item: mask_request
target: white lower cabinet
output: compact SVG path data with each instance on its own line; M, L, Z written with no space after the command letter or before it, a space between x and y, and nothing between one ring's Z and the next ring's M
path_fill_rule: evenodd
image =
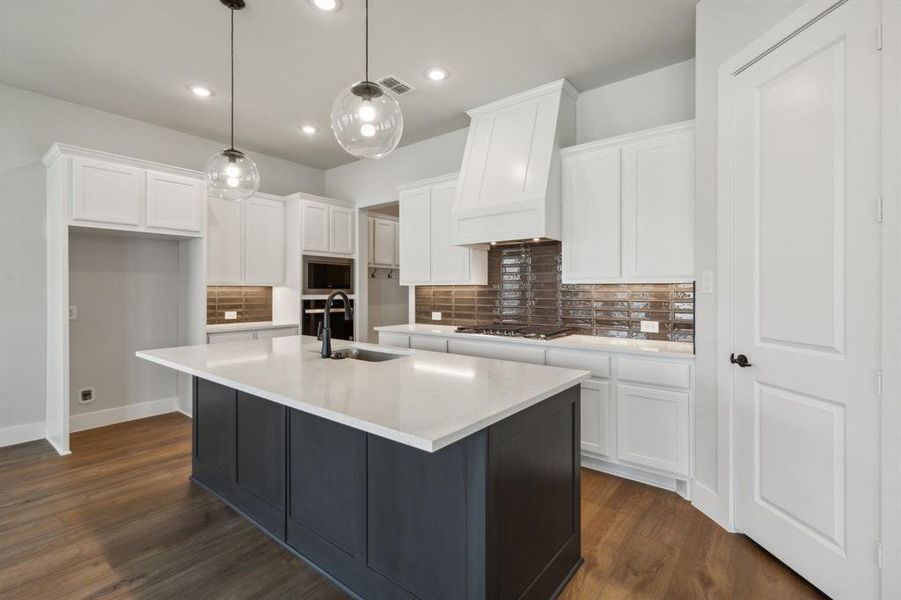
M581 451L586 451L609 458L613 457L615 446L610 436L616 431L612 426L611 410L613 406L611 400L609 381L591 379L581 384Z
M681 476L688 476L690 472L690 429L689 392L668 390L629 384L616 384L616 414L617 458L621 461Z
M523 362L590 371L592 377L581 384L580 446L583 458L589 467L602 469L605 463L614 473L646 481L665 477L685 481L691 477L691 403L693 382L691 358L656 357L510 342L502 342L437 335L422 335L379 331L379 345Z

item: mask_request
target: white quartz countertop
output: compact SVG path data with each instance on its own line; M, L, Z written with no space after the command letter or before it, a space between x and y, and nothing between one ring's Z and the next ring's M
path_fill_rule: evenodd
M288 336L271 339L179 347L135 352L137 357L423 450L434 452L587 379L590 373L586 371L416 350L391 349L373 345L333 340L333 350L358 347L401 355L399 359L380 362L367 362L353 359L335 360L319 358L320 343L313 337Z
M206 325L206 333L217 333L239 331L257 330L272 329L294 327L299 327L298 321L266 321L262 322L244 322Z
M510 337L478 334L458 333L455 326L426 324L405 324L399 325L375 327L376 331L412 335L427 335L443 337L545 346L549 348L565 348L597 351L694 359L694 349L692 343L612 338L599 336L570 335L550 340L540 340L518 337Z

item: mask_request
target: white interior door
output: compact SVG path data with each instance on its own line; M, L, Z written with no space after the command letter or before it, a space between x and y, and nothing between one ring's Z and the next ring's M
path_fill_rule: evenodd
M880 192L880 59L875 42L879 19L879 2L851 1L820 18L733 77L733 137L734 351L745 355L752 366L734 369L735 435L735 503L737 527L833 598L878 598L877 542L879 535L879 446L877 374L880 368L880 231L875 208Z

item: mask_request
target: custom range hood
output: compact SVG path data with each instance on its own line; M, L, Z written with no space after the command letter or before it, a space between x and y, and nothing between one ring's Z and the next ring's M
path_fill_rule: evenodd
M560 148L575 144L577 91L564 78L469 111L471 121L452 213L453 241L460 245L477 245L518 240L561 239L561 167Z

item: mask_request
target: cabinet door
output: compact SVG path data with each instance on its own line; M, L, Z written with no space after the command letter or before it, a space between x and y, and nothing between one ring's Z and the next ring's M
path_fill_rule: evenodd
M74 157L72 161L73 174L71 216L72 220L124 225L135 227L140 226L144 200L144 171L139 168L96 160Z
M374 240L372 261L374 265L383 266L392 266L394 261L394 254L395 222L388 220L375 218L373 221L373 232Z
M433 336L419 336L415 335L410 337L410 348L429 351L447 353L448 340L445 338Z
M302 207L302 250L311 251L329 252L329 241L328 237L329 229L328 225L329 221L329 208L327 204L304 199Z
M203 182L195 178L148 171L146 175L146 227L193 232L201 232Z
M616 384L617 458L621 461L658 470L678 476L688 476L690 471L689 452L690 442L689 419L689 393L635 385Z
M624 242L624 277L628 280L654 278L688 280L693 279L694 135L692 131L682 131L624 145L622 149L622 183Z
M432 186L431 194L431 282L435 284L466 283L470 276L470 249L453 243L453 229L450 225L453 218L453 206L457 185L455 181Z
M378 333L378 341L379 345L400 348L410 348L410 336L403 334L382 331Z
M400 224L400 257L401 283L407 285L426 284L430 282L431 274L431 212L430 191L427 187L402 192L399 196Z
M562 275L564 283L589 283L603 281L618 280L621 275L620 153L619 147L591 150L566 156L563 162L563 198Z
M236 419L237 426L236 483L272 507L281 510L285 509L287 408L282 405L238 391L237 396L237 406ZM259 506L260 516L270 513L266 506ZM255 507L257 502L251 502L249 507Z
M374 219L371 217L367 218L368 232L368 253L367 258L368 264L373 264L374 260L374 252L375 254L374 246L375 242L374 237Z
M212 468L222 475L224 480L231 480L236 471L236 390L202 379L197 379L197 388L193 413L195 433L194 458Z
M242 203L210 197L207 203L207 217L208 223L206 240L207 246L207 281L211 284L242 284L244 275L243 262Z
M353 209L336 206L329 206L329 251L334 253L353 254L355 246L354 239L354 213Z
M245 201L244 229L245 251L245 283L249 285L280 285L284 283L285 267L285 235L284 202L258 197Z
M611 458L613 449L610 442L611 423L610 416L611 406L609 388L609 382L592 379L581 383L581 400L580 404L581 416L581 450Z

